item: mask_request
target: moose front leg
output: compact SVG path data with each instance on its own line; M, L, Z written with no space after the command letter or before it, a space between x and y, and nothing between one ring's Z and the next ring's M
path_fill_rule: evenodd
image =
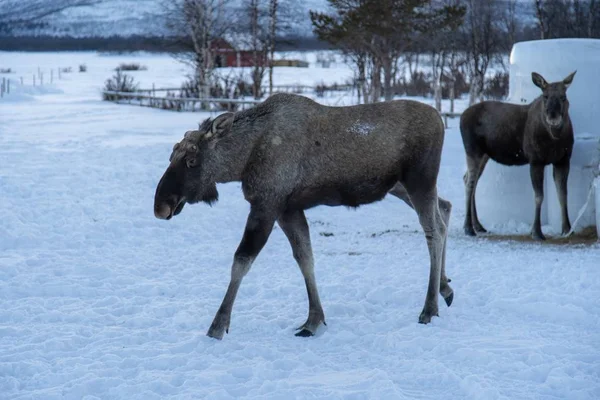
M308 295L309 307L308 319L303 325L298 328L299 332L295 335L305 337L314 335L321 323L326 325L324 315L317 288L314 272L314 263L310 237L309 228L303 211L299 210L295 211L286 211L277 221L291 244L293 255L299 266L304 278Z
M566 159L559 163L553 165L553 176L561 209L562 221L562 235L566 235L571 229L571 225L569 220L567 202L567 184L570 167L570 160Z
M235 254L231 272L231 278L227 291L220 307L207 333L207 336L220 340L229 329L232 307L243 278L249 270L253 262L267 241L273 227L276 217L268 213L253 207L249 214L242 240Z
M544 191L543 187L544 181L544 165L538 164L531 164L530 169L530 173L535 196L535 215L531 233L532 237L537 240L544 240L546 239L541 230L541 207L544 197Z

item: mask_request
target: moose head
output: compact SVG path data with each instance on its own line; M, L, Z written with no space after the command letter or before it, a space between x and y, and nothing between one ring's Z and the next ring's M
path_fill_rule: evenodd
M219 140L231 130L234 118L234 113L224 113L213 120L207 119L195 130L186 132L182 141L175 144L169 159L170 163L159 182L156 189L154 204L154 213L157 218L167 220L180 213L186 203L194 204L201 201L210 205L218 200L218 194L216 186L217 176L221 167L218 152L213 151Z
M549 127L557 129L561 127L565 120L568 114L569 104L566 94L566 91L572 82L576 71L575 71L561 81L549 83L539 74L535 72L532 72L532 82L542 90L542 98L543 120Z

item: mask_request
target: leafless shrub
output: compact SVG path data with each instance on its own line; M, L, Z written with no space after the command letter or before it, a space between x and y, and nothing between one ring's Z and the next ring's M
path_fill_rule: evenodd
M147 67L138 63L122 63L114 70L119 71L143 71L147 70Z
M208 91L210 98L236 99L244 96L248 96L252 95L252 83L244 79L243 75L235 75L232 73L225 75L213 74ZM188 98L202 98L205 92L198 79L191 75L182 85L179 93L179 97ZM237 108L237 104L224 102L217 105L220 110L235 111Z
M79 72L87 72L87 68L86 64L80 64L79 67Z
M414 71L411 76L409 81L403 80L403 91L405 95L412 96L420 96L424 97L429 96L433 92L432 79L431 74L420 71Z
M505 72L497 71L493 77L486 81L486 84L484 90L484 96L489 99L502 100L508 95L509 74Z
M135 82L133 77L123 73L121 71L117 71L117 73L110 78L105 81L104 91L117 92L137 92L139 84ZM103 100L115 100L119 96L105 93L103 95Z
M444 74L441 79L442 83L442 99L449 99L451 96L451 88L454 87L454 94L455 98L458 98L465 94L468 94L470 86L466 80L465 73L457 71L452 75L448 75Z
M326 93L326 92L333 91L338 91L342 90L342 85L341 85L336 82L332 83L333 84L328 85L323 82L322 83L315 86L315 94L319 97L324 97ZM346 86L348 85L343 85Z

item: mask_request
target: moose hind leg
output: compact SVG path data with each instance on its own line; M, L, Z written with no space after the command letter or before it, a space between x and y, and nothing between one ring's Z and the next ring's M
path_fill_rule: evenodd
M534 239L539 240L544 240L546 239L541 230L541 208L544 197L544 190L543 186L544 180L544 165L538 164L531 164L530 169L530 173L535 196L535 214L531 234Z
M445 200L438 196L438 211L437 215L439 220L438 224L444 226L443 245L441 265L440 288L440 293L444 299L448 307L452 304L454 293L449 284L451 280L447 277L445 269L446 265L446 249L447 235L449 224L452 205L449 201Z
M441 278L441 268L443 256L444 240L446 233L446 227L439 213L437 191L434 185L431 189L424 190L418 186L413 190L408 191L426 238L430 257L430 271L428 288L424 307L419 317L419 323L428 324L433 316L438 316L438 294L440 290Z
M465 184L465 198L466 202L465 209L465 217L463 229L466 235L471 236L477 236L473 226L473 210L474 192L482 156L477 156L467 155L467 171L463 177Z
M326 325L323 311L319 296L314 273L314 262L310 238L309 228L303 211L298 210L284 212L278 220L279 224L289 241L292 248L293 255L299 266L305 281L308 296L309 306L309 310L308 317L305 323L299 327L296 336L306 337L314 335L321 324Z
M569 220L567 202L567 184L570 167L569 159L565 161L553 165L553 176L561 209L562 223L562 235L565 235L569 233L571 229L571 225Z
M480 222L478 218L476 206L476 189L479 181L487 163L489 160L489 155L484 155L479 165L477 175L475 179L473 190L471 206L472 208L471 213L472 211L473 229L478 233L486 233L487 231Z
M231 276L227 291L220 307L207 333L207 336L220 340L229 329L231 314L233 305L242 280L249 270L254 260L266 243L271 232L276 218L262 211L252 208L249 215L243 237L235 254L231 272Z
M449 307L452 303L454 294L452 289L449 284L450 280L446 275L445 270L446 246L447 233L444 237L443 251L442 255L441 270L440 293ZM446 232L449 224L452 206L452 203L438 196L438 216L446 228ZM404 186L399 181L389 193L402 200L414 210L414 206Z

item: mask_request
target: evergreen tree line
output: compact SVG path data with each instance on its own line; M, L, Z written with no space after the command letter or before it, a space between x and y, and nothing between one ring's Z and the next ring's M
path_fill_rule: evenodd
M317 37L342 50L348 61L354 65L356 80L363 103L390 99L397 94L423 94L418 88L435 93L439 104L443 88L452 96L468 88L470 104L486 95L497 97L507 90L507 72L488 77L490 66L497 65L506 72L508 54L516 41L565 37L600 38L600 5L598 0L533 0L529 3L509 0L328 0L332 12L311 12L311 20ZM428 73L424 75L422 66L426 63ZM527 5L528 14L523 11Z

